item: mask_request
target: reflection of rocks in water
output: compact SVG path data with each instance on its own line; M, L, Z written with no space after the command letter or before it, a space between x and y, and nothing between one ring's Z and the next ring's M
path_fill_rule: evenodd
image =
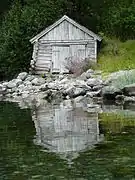
M99 129L98 114L94 113L90 115L82 110L81 108L77 109L73 109L73 106L66 108L63 103L62 103L58 106L53 107L51 106L41 107L36 110L33 115L33 120L35 124L36 132L35 144L40 145L48 149L53 152L60 153L65 154L63 155L71 156L71 153L74 152L74 156L73 158L77 157L76 153L89 147L90 148L91 147L102 139L99 134Z

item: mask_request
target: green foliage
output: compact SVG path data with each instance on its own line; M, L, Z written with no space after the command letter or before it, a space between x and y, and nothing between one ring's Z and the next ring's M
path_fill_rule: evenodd
M0 73L0 77L1 79L6 78L11 78L18 73L22 71L28 71L32 53L32 47L29 41L32 37L38 33L50 24L52 23L63 14L63 10L62 5L63 7L63 2L61 1L52 1L54 0L42 1L43 0L35 1L29 0L25 5L24 7L18 2L20 1L15 2L11 9L10 10L5 17L5 18L2 25L0 35L0 66L1 64Z
M135 35L135 0L119 0L121 1L113 0L106 0L108 1L100 0L74 0L76 1L68 0L28 0L1 0L0 5L0 21L1 19L0 28L0 79L7 78L11 78L19 72L22 71L28 71L32 53L32 47L29 41L32 37L51 24L59 18L66 14L88 28L92 30L96 33L101 32L109 36L113 36L123 40L134 39ZM117 68L114 60L114 69L118 70L122 68L133 68L135 63L131 61L134 60L127 55L127 57L122 56L126 59L126 63L124 67L125 61L119 60L121 65ZM109 46L112 46L107 48L112 48L113 54L118 55L119 42L114 48L112 41ZM101 60L102 59L107 58L102 56ZM119 55L115 60L119 59ZM122 50L126 50L123 47ZM126 52L129 50L127 48Z
M103 43L104 47L102 49L99 55L98 64L99 62L99 68L105 72L112 72L121 70L125 70L134 69L135 67L135 50L134 52L135 46L135 42L134 40L130 40L123 42L119 41L121 40L113 39L108 39L104 42Z
M121 110L114 112L104 113L100 114L99 117L100 120L102 125L107 129L108 133L120 133L124 127L128 126L129 127L135 126L135 123L134 118L135 114L133 112L133 114L129 111L130 112L126 111L128 112L120 111Z

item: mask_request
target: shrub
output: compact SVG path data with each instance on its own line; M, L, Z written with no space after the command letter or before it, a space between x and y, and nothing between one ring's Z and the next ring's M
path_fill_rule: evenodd
M76 76L77 76L81 74L91 68L91 69L95 69L96 67L96 62L95 64L94 60L89 60L91 59L85 58L85 59L73 56L74 57L70 57L66 60L65 67L65 68L69 70L69 72L75 75Z

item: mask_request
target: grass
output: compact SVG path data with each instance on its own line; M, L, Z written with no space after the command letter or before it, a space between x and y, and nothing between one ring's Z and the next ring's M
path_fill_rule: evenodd
M99 69L103 71L103 73L107 74L113 72L121 70L124 70L135 69L135 40L129 40L125 42L122 42L116 39L109 39L105 40L105 42L101 43L105 46L101 49L98 60Z
M108 131L109 132L115 133L119 133L123 131L124 128L129 127L135 127L135 123L134 119L135 114L130 114L130 112L124 112L126 113L122 112L121 113L119 112L113 112L111 113L105 113L99 114L99 118L101 123Z

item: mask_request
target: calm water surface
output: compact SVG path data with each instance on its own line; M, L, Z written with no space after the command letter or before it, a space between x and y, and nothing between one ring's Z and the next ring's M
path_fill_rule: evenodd
M53 106L50 104L38 108L34 107L32 110L28 109L20 109L17 104L11 103L0 102L0 180L77 180L131 180L135 179L135 114L134 107L126 107L130 110L123 110L123 108L110 107L104 108L104 112L101 114L84 112L81 108L74 109L73 107L67 107L62 104L58 106Z

